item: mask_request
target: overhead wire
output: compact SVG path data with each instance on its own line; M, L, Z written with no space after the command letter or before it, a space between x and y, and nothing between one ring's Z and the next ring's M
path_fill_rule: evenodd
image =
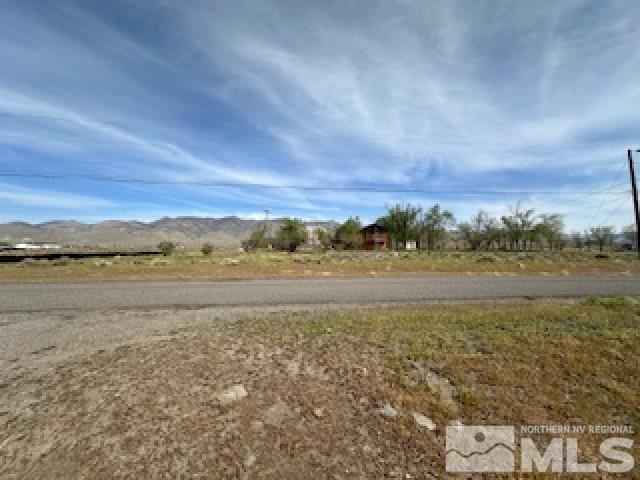
M53 180L81 180L114 183L153 185L190 185L229 188L285 189L307 191L362 192L387 193L449 193L459 195L518 195L535 194L570 195L592 195L614 193L627 193L622 191L604 190L574 190L494 189L470 188L466 186L432 187L419 188L370 186L365 185L338 186L278 184L271 184L256 182L239 182L196 180L179 180L149 179L81 174L67 174L43 172L30 172L0 171L0 177L23 178Z

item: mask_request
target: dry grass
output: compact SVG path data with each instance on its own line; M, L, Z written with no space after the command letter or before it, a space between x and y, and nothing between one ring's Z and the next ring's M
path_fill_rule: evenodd
M640 310L633 299L592 299L588 301L472 306L428 306L271 314L211 327L189 328L62 363L46 374L19 375L2 381L0 426L7 436L0 440L0 474L5 478L117 478L384 478L442 478L444 470L444 427L455 420L470 424L551 425L615 424L640 426ZM216 392L236 383L245 385L248 398L228 407L215 402ZM416 427L410 412L422 412L437 423L434 433ZM384 419L376 410L388 401L399 413L395 419ZM586 459L594 453L595 443L580 441Z
M223 252L207 257L196 254L184 254L167 257L129 257L75 261L63 260L0 265L0 282L77 281L191 279L197 280L242 278L354 276L358 275L383 276L458 274L523 275L619 274L624 275L640 275L640 262L630 253L611 254L610 258L596 258L596 252L498 253L439 252L429 254L417 252L386 253L366 252L334 252L310 254L293 254L274 252L240 253L231 251Z
M605 421L633 425L639 421L640 385L637 374L640 369L640 309L635 301L625 298L610 299L590 299L581 304L558 303L554 305L484 307L472 306L404 309L359 315L345 314L314 320L307 324L312 331L321 332L330 324L334 333L357 337L382 349L393 362L395 370L408 398L432 412L437 412L441 424L460 417L466 423L546 424L565 423L594 424ZM457 407L452 410L417 379L427 370L450 381L457 391Z

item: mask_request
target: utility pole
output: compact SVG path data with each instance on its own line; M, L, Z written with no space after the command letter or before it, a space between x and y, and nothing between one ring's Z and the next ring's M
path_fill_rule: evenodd
M265 214L265 236L270 239L269 234L269 229L270 231L269 224L269 213L272 211L268 208L263 210Z
M638 203L638 196L634 166L632 155L632 150L628 148L628 158L631 183L634 206L636 229L636 248L638 257L640 260L640 213ZM640 150L636 150L636 152L640 152Z

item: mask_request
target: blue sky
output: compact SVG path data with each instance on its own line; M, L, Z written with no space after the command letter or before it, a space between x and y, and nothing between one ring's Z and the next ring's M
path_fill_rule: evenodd
M0 170L139 178L161 181L198 181L341 187L362 186L395 189L437 189L434 193L335 192L187 185L134 185L72 180L0 177L0 221L70 219L93 221L114 218L151 220L165 215L238 216L261 218L266 207L276 216L291 215L309 219L342 219L353 213L369 221L384 212L384 205L402 201L428 205L438 202L465 220L481 207L499 216L518 199L540 211L565 213L568 230L604 223L622 226L633 222L626 167L626 149L640 144L640 1L487 2L359 1L109 1L93 2L8 0L2 3L0 38ZM466 189L569 192L478 195L461 194Z

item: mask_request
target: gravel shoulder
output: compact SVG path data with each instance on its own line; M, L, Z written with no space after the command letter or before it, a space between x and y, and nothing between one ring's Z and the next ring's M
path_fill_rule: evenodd
M226 322L242 320L247 321L275 312L307 312L340 307L336 306L292 306L266 307L186 308L81 310L69 309L50 312L18 312L2 314L0 318L0 373L7 375L14 369L46 369L61 361L87 355L116 346L133 342L160 339L185 329L194 327L221 328Z

